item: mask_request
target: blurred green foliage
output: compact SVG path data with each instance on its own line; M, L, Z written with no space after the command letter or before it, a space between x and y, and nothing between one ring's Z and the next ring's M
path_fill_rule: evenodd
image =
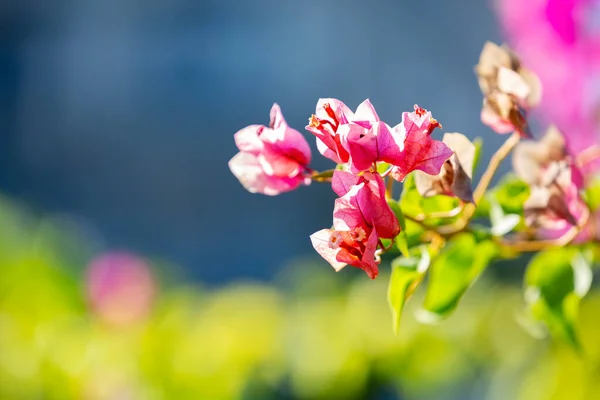
M4 199L0 201L0 399L475 399L591 399L600 397L600 293L593 290L582 300L576 323L584 355L577 355L567 344L533 338L527 331L540 335L539 327L528 326L521 285L496 282L485 273L461 300L461 305L450 317L436 325L421 325L412 318L404 318L398 337L392 333L385 291L390 273L384 261L380 278L370 282L361 271L348 268L338 275L323 262L298 261L283 269L275 284L239 283L215 289L164 279L149 315L125 325L111 325L94 313L85 298L84 267L98 247L70 231L68 221L34 220ZM528 270L526 285L539 288L546 305L555 310L573 293L577 294L576 283L559 261L547 274L543 255ZM478 262L460 251L467 239L458 237L443 257L456 259L455 269L433 265L430 285L442 285L444 280L458 275L467 284L482 271ZM397 279L408 284L420 278L419 257L412 262L396 262ZM419 287L403 312L413 314L426 297ZM547 281L564 280L563 292L546 292ZM454 301L465 292L439 293ZM424 305L437 312L436 299L428 299ZM156 267L157 276L169 276L169 271ZM481 250L474 257L488 257L487 250ZM403 303L405 291L395 295Z

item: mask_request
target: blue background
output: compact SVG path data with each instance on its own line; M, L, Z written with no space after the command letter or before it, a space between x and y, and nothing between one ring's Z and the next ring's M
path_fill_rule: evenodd
M247 193L230 173L226 162L237 152L232 136L238 129L253 123L267 124L272 103L278 101L289 124L305 134L314 150L314 169L329 169L332 164L317 153L313 138L303 129L319 97L338 97L352 108L369 97L382 118L392 126L416 103L431 110L447 131L485 137L484 158L504 139L483 126L478 118L482 99L472 70L485 40L501 41L492 9L486 1L300 1L82 0L45 2L17 0L0 5L0 190L41 214L67 213L93 227L108 247L130 249L179 264L190 278L216 283L238 278L268 279L278 272L284 260L304 256L315 257L308 235L330 225L334 194L327 185L318 184L273 198Z

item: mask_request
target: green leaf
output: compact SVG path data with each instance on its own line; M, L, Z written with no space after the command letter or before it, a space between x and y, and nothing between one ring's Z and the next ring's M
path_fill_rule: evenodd
M408 257L410 256L409 252L408 241L407 235L405 230L403 230L397 235L395 239L395 243L398 249L404 257Z
M582 350L576 331L576 324L580 300L590 288L592 276L589 260L576 249L572 248L557 248L543 251L537 254L530 262L525 275L525 297L534 318L545 323L552 334L565 340L577 350Z
M493 235L498 237L506 234L512 230L518 225L521 220L520 216L516 214L505 214L504 211L494 196L490 196L490 210L491 232Z
M392 262L392 272L390 278L388 289L388 301L393 317L393 329L395 334L398 334L399 330L402 311L406 302L414 292L423 279L426 272L429 266L430 258L428 250L422 245L420 257L399 257Z
M478 137L477 137L472 142L475 147L475 152L473 162L473 174L475 170L476 170L480 160L482 150L483 142L482 138Z
M517 214L521 215L523 211L523 205L529 196L530 190L528 185L513 174L507 174L492 191L492 194L506 213Z
M498 247L491 241L487 240L477 243L473 235L463 233L451 241L440 255L436 258L431 267L428 289L424 303L425 312L420 315L429 321L433 315L437 319L441 319L449 315L456 307L461 297L491 261L498 253Z
M584 198L591 211L597 211L600 207L600 178L592 179L590 183L586 185L586 188L584 194Z
M398 220L401 229L400 233L395 237L395 243L401 253L405 257L409 257L409 252L407 235L406 230L406 222L400 206L398 202L392 199L387 200L388 205L395 215Z
M379 174L383 174L385 172L390 168L390 164L384 162L380 162L378 163L377 164L377 171Z
M410 173L410 174L406 176L403 182L403 188L401 196L401 198L406 195L412 191L416 191L416 184L414 178L414 174Z

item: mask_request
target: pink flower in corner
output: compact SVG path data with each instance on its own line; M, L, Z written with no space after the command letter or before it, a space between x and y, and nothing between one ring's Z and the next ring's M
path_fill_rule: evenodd
M229 162L230 169L246 189L253 193L262 193L268 195L275 195L292 190L303 184L309 185L311 181L307 173L307 167L311 159L311 153L309 145L301 133L287 125L279 106L275 103L271 109L271 118L269 128L262 125L251 125L238 131L234 136L236 145L240 151Z
M600 0L502 0L497 2L497 6L500 22L512 47L520 54L522 59L539 77L544 89L544 93L540 106L545 121L554 123L564 132L569 150L573 155L585 151L591 147L600 145L600 62L600 32L598 23L600 15ZM590 160L589 170L600 170L600 158Z
M378 258L376 254L379 238L393 238L400 232L399 222L387 204L385 197L385 186L380 174L367 172L360 176L342 171L335 171L332 182L333 189L340 197L335 202L334 210L333 229L324 229L311 235L311 241L316 251L338 271L348 264L363 269L372 280L378 275Z
M415 112L404 112L402 115L402 122L393 128L394 140L401 145L402 150L399 160L393 163L395 165L391 173L392 177L399 181L403 181L407 174L415 170L420 170L431 175L435 175L439 174L442 166L447 159L451 157L453 153L443 142L431 139L430 136L434 129L441 127L438 121L433 118L430 112L416 105L414 105Z

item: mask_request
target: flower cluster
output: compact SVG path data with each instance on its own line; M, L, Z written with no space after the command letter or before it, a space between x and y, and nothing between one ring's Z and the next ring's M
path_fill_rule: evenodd
M557 298L544 296L556 292L552 286L567 276L574 285L561 287L559 301L577 301L588 290L591 273L585 265L595 253L572 253L578 248L561 249L570 244L586 246L600 239L600 200L600 180L594 181L594 167L600 158L600 143L596 143L575 154L559 128L552 126L538 139L529 122L529 112L541 102L542 87L537 75L523 65L515 53L507 47L487 42L474 69L484 98L480 121L499 134L513 133L494 154L474 189L471 184L478 153L476 145L461 133L445 133L441 141L431 137L441 125L428 111L416 105L412 112L403 112L399 123L393 127L381 120L370 100L365 100L353 111L340 100L329 98L319 100L306 128L315 137L318 152L338 165L327 171L317 172L308 167L311 156L308 144L301 134L287 125L277 104L272 107L270 126L250 125L234 135L239 152L230 162L231 169L248 191L272 195L291 190L313 181L330 183L338 198L334 202L332 227L317 231L309 237L314 248L337 272L348 265L362 269L372 280L378 276L382 253L395 250L402 255L392 262L388 296L396 330L403 305L422 282L432 263L422 316L428 321L438 320L454 309L460 297L493 258L527 252L540 252L532 261L526 275L529 303L539 319L577 345L571 320L556 311ZM492 189L488 189L500 164L512 152L514 177ZM394 182L402 182L402 196L397 200L393 195ZM490 224L471 223L488 216Z
M463 160L448 145L464 146L465 136L447 136L450 145L430 138L433 131L442 126L428 111L416 105L413 112L404 112L400 123L393 127L381 121L373 105L367 100L361 103L354 112L338 99L320 99L306 129L316 137L317 147L321 154L338 164L331 177L332 188L339 197L335 202L333 216L333 229L324 229L312 235L311 240L316 251L338 271L347 264L363 269L373 280L378 274L379 253L383 250L381 239L393 239L400 231L399 222L388 204L384 177L402 182L409 173L417 170L438 183L445 195L456 195L466 201L471 201L470 168L466 174L464 166L471 161ZM303 183L309 183L311 176L315 176L307 166L310 156L308 145L300 133L287 126L276 103L271 110L270 126L252 125L235 133L235 141L240 151L228 164L234 174L249 191L271 195L294 189ZM381 175L378 171L380 164L388 167Z

